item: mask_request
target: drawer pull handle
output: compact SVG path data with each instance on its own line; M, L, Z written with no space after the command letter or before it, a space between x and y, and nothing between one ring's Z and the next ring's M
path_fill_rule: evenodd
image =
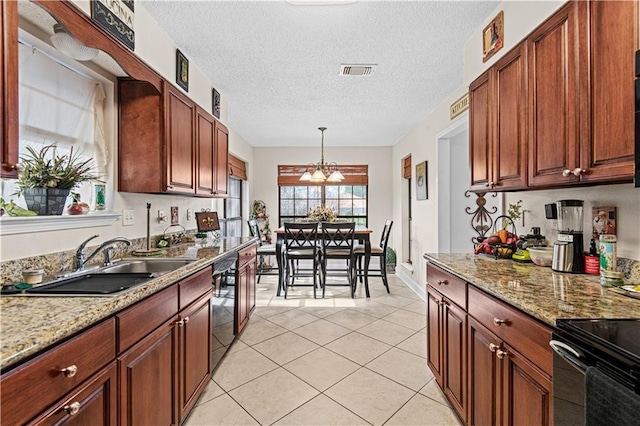
M67 412L70 416L72 416L78 413L80 409L80 405L81 406L79 402L74 402L64 407L63 406L63 410Z
M448 280L444 279L446 280L437 280L437 284L440 285L447 285L449 284Z
M496 351L499 347L498 345L491 343L490 342L489 347L490 351L495 353Z
M504 350L498 349L496 352L496 357L499 359L503 359L505 355L506 356L510 354L508 352Z
M508 324L508 320L501 319L497 318L494 318L493 321L495 325L499 326L503 324Z
M65 368L61 369L61 371L65 376L66 377L70 378L75 376L77 374L78 368L76 365L72 365Z

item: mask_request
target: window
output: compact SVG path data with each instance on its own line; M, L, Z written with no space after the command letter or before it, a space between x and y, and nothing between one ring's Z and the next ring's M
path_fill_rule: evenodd
M224 219L220 222L222 235L232 237L238 237L242 236L242 226L243 222L242 217L242 180L233 178L229 178L228 187L228 197L224 199Z

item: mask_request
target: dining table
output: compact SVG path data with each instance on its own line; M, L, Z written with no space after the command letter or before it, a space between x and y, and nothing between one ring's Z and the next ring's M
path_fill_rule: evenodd
M365 252L364 257L364 281L366 297L370 297L368 282L368 272L371 255L371 244L370 237L373 231L371 229L361 225L356 225L354 233L354 240L357 240L359 243L364 245ZM285 234L284 225L275 230L277 236L276 240L275 251L276 262L278 267L278 280L279 284L277 288L277 296L280 296L283 291L286 284L284 281L284 276L283 245ZM322 238L322 233L318 232L318 238Z

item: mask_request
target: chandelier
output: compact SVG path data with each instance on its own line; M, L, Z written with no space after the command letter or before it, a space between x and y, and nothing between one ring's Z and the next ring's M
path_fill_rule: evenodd
M344 180L344 175L339 171L335 162L325 163L324 158L324 132L327 127L319 127L319 129L322 133L321 148L321 160L317 163L308 163L306 172L298 179L301 181L307 181L316 183L321 182L340 182Z

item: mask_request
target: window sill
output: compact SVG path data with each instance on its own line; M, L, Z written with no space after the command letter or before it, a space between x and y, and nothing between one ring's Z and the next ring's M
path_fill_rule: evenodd
M4 216L0 218L0 235L6 235L52 231L112 225L121 215L120 213L104 212L102 213L92 212L86 215L81 215L75 216L71 215L49 216L13 217Z

